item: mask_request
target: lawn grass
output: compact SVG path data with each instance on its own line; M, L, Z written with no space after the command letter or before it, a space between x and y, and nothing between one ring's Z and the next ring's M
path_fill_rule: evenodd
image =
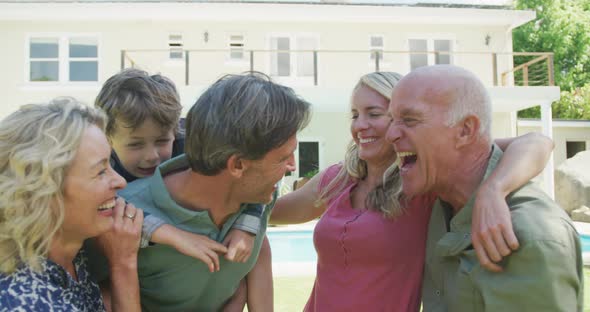
M289 312L302 311L310 295L315 277L313 276L297 276L293 277L274 277L274 299L275 311L279 312Z
M298 276L294 277L274 277L274 295L275 311L282 312L299 312L303 310L313 286L314 276L307 276L301 277ZM584 268L584 312L590 312L590 268Z

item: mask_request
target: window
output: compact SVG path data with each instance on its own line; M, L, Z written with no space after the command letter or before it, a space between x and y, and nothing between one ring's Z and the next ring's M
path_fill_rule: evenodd
M168 42L169 52L169 58L172 60L178 60L183 59L183 38L182 34L171 34L170 33Z
M29 71L29 81L34 82L98 82L98 38L89 36L34 36L29 38L29 58L28 63Z
M568 159L573 157L579 152L585 151L586 149L586 142L584 141L567 141L566 144L566 156Z
M271 50L276 50L271 53L271 76L276 77L314 77L314 55L313 51L318 49L318 41L316 37L304 36L275 36L270 39ZM290 52L296 50L298 52Z
M451 55L448 53L452 51L452 40L436 39L409 39L410 61L410 69L413 70L419 67L437 64L451 64L452 62Z
M244 59L245 55L244 50L244 35L234 34L229 36L229 42L230 56L229 54L230 60L239 61L245 60Z
M30 45L29 53L30 61L30 73L29 77L30 81L59 81L59 38L30 38Z
M98 46L96 38L85 38L81 37L79 38L70 38L69 45L69 81L98 81Z
M369 41L371 54L370 52L370 58L373 62L375 59L376 53L379 53L379 60L381 61L383 60L384 40L383 36L381 35L371 35Z
M298 161L299 177L303 177L319 168L319 142L299 142L298 149L299 163Z

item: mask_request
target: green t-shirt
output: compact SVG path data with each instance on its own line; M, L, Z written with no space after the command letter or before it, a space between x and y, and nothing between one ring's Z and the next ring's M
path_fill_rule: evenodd
M583 291L583 278L581 249L578 235L570 219L564 211L540 189L530 182L507 197L507 203L510 209L513 227L521 247L502 260L503 273L495 273L485 270L478 261L471 243L471 221L475 194L471 197L467 203L455 216L451 217L451 207L439 199L433 208L428 231L426 262L422 293L424 311L451 311L455 312L468 311L535 311L582 311ZM498 147L494 146L484 178L488 177L500 160L502 153Z
M262 241L265 235L269 215L275 200L264 209L259 230L257 234L251 256L245 264L227 261L224 257L219 257L220 271L211 273L203 262L180 253L171 247L164 245L156 245L141 249L138 256L138 270L140 285L141 303L143 311L218 311L234 293L241 281L253 267L258 257ZM167 173L188 168L188 164L183 154L161 165L152 177L132 182L119 194L128 201L150 213L181 229L206 236L221 243L236 220L249 205L243 203L238 213L231 215L220 231L210 218L207 211L197 211L186 209L178 205L170 196L162 179Z

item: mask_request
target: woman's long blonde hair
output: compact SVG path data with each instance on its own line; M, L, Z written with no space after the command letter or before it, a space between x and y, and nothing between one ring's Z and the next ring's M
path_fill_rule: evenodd
M402 198L401 178L399 174L399 168L395 162L385 172L383 178L383 182L367 194L365 205L368 209L382 212L385 217L390 218L394 218L404 213L404 205L399 204ZM357 144L352 140L347 149L343 166L334 179L325 187L320 192L318 201L326 203L337 195L352 181L356 181L364 179L367 175L367 163L359 157ZM362 76L353 91L353 95L359 88L365 86L377 92L388 100L390 100L393 89L397 83L403 76L393 72L374 72Z
M72 98L63 97L54 99L49 104L32 104L23 106L0 122L0 272L11 274L22 264L30 266L37 271L41 269L40 260L47 257L51 241L62 225L64 217L63 192L64 179L68 168L75 156L85 129L91 125L95 125L104 130L106 120L103 113L98 110L81 104Z

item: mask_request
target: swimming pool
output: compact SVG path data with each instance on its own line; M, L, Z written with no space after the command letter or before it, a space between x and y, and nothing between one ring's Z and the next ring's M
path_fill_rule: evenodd
M582 234L581 236L580 234L580 238L582 246L582 252L590 252L590 235L586 235Z
M315 263L317 260L317 256L313 244L313 231L309 230L301 231L275 231L269 230L267 233L271 247L272 253L272 263L278 263L295 262L308 263L310 262Z
M317 256L313 244L313 230L295 231L277 231L269 230L267 233L272 251L272 261L274 264L285 263L317 263ZM582 234L580 236L582 248L582 252L586 253L590 253L590 235Z

